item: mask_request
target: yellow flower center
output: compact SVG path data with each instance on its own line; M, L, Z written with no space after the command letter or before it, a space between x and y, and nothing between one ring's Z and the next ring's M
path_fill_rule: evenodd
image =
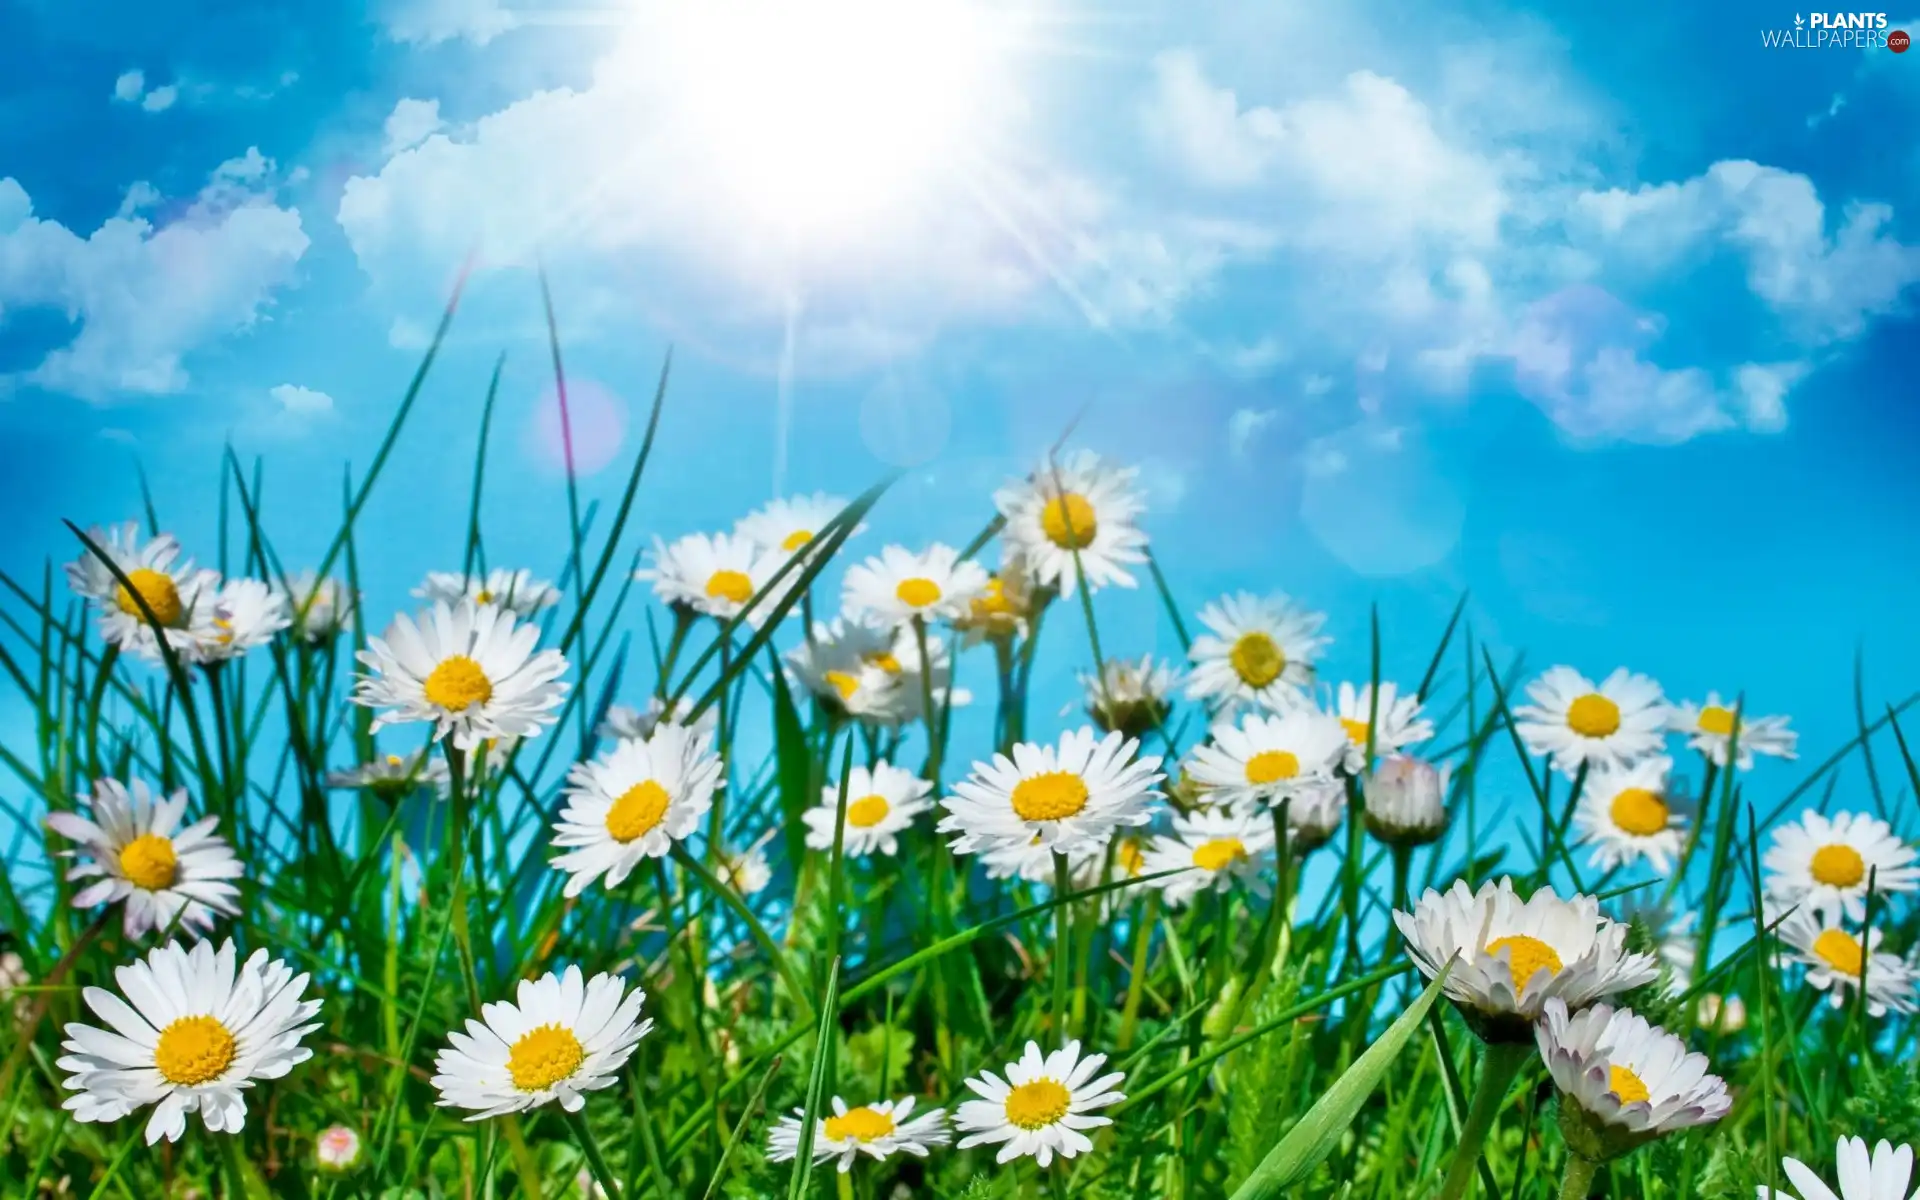
M1810 871L1814 879L1821 884L1838 888L1851 888L1859 885L1866 876L1866 865L1861 854L1851 846L1840 842L1819 847L1811 858Z
M389 766L396 767L400 766L403 762L403 758L398 755L390 754L386 756L386 761Z
M1642 837L1650 836L1666 829L1670 818L1670 808L1661 797L1649 790L1640 788L1625 788L1614 797L1609 810L1612 821L1620 829L1629 834Z
M1246 762L1245 773L1249 784L1267 784L1295 777L1299 770L1299 762L1296 755L1286 750L1268 750L1256 754Z
M1364 720L1341 718L1341 723L1353 745L1364 747L1368 739L1369 723Z
M1702 709L1697 720L1697 727L1702 732L1722 736L1730 736L1734 729L1734 714L1728 709L1718 706L1709 706Z
M1569 728L1581 736L1591 738L1605 738L1615 733L1620 728L1620 709L1614 701L1596 692L1577 697L1568 708L1566 720Z
M1859 940L1839 929L1828 929L1821 932L1813 944L1813 952L1837 971L1856 979L1860 977L1864 963L1864 948Z
M1014 1087L1004 1101L1006 1117L1010 1123L1023 1130L1033 1131L1055 1123L1067 1113L1071 1102L1071 1095L1067 1088L1055 1080L1042 1078Z
M584 1058L583 1047L572 1031L558 1024L550 1023L530 1030L513 1043L509 1053L508 1068L514 1086L522 1091L532 1092L548 1088L572 1075Z
M1486 953L1496 957L1502 949L1510 952L1511 975L1518 995L1523 994L1529 980L1543 967L1551 976L1561 972L1564 964L1555 950L1545 942L1527 935L1512 935L1497 939L1486 946Z
M605 822L609 833L617 842L628 843L644 835L659 825L664 818L670 805L670 796L666 789L656 781L650 779L634 785L619 796L609 810Z
M1643 1080L1633 1071L1625 1067L1614 1065L1610 1067L1610 1091L1623 1105L1650 1101L1650 1092Z
M833 687L843 701L850 699L858 689L859 685L857 678L845 672L837 671L828 671L822 676L828 684Z
M483 587L476 592L474 598L476 603L482 605L491 604L494 599L494 595L492 591Z
M732 603L743 604L749 600L754 592L750 577L743 572L727 569L713 572L705 586L705 593L710 598L723 598Z
M814 538L814 531L802 529L790 533L781 543L782 550L789 552L798 551Z
M1023 780L1016 785L1011 794L1011 804L1018 816L1027 821L1059 820L1080 813L1088 802L1089 792L1085 783L1077 774L1067 771L1052 771Z
M144 619L134 594L146 603L160 625L177 628L185 617L184 607L174 580L168 574L141 566L127 573L132 592L124 584L117 589L116 602L121 611L137 618Z
M1255 631L1242 635L1234 644L1229 654L1230 663L1241 680L1252 687L1265 687L1281 676L1287 664L1286 654L1267 633Z
M846 819L849 824L862 828L867 828L877 825L886 818L890 810L890 804L884 796L877 794L870 794L851 802L847 807Z
M1120 841L1116 851L1116 862L1128 878L1139 875L1144 867L1144 852L1138 839L1128 838Z
M464 655L453 655L436 666L424 683L424 695L428 702L453 712L460 712L475 704L484 704L491 699L493 692L491 681L475 661Z
M896 596L903 603L914 609L924 608L936 603L941 599L942 593L940 586L932 580L922 577L911 577L900 582L896 588Z
M165 1080L179 1086L197 1086L218 1078L231 1065L236 1053L235 1038L220 1021L211 1016L197 1015L176 1019L161 1031L154 1052L154 1065Z
M852 1108L843 1115L826 1118L824 1125L824 1132L827 1139L836 1141L850 1139L862 1142L869 1142L892 1134L896 1127L892 1117L867 1106Z
M1013 605L1006 595L1004 581L997 575L990 578L983 592L971 601L971 614L977 620L984 620L992 617L1012 615Z
M1083 549L1091 544L1097 531L1097 520L1095 512L1089 501L1079 493L1067 492L1047 503L1041 517L1043 532L1054 545L1067 550Z
M139 836L125 846L120 852L119 861L122 872L131 883L146 890L155 891L169 888L176 881L178 864L177 855L171 840L164 836L149 833Z
M1209 840L1193 850L1192 859L1195 866L1213 872L1220 871L1247 857L1246 848L1239 838L1228 837Z
M878 651L863 656L863 660L866 664L880 669L890 674L900 674L903 669L901 664L895 655L887 651Z

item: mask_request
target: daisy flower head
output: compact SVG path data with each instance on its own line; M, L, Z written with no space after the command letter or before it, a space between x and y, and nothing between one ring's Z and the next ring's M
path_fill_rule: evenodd
M929 621L961 619L970 613L972 602L986 590L990 576L983 566L971 560L960 560L955 548L936 543L919 555L899 545L887 545L880 554L850 568L845 579L843 601L848 615L889 629L917 618Z
M669 715L669 703L658 697L651 697L644 710L621 705L610 705L595 732L597 737L607 741L646 740L660 724L687 724ZM717 735L718 708L709 708L690 724L694 732Z
M1382 682L1376 702L1371 682L1357 687L1350 683L1341 683L1335 693L1332 711L1348 736L1346 770L1356 775L1365 769L1370 730L1374 755L1392 754L1433 737L1433 724L1422 716L1422 706L1418 695L1401 694L1393 682Z
M860 859L878 851L891 857L898 852L898 835L912 826L918 815L932 808L932 783L889 763L879 762L872 768L853 766L845 782L847 800L842 842L844 854ZM819 851L832 848L839 814L840 786L831 784L823 789L821 802L801 814L807 829L805 844Z
M212 595L212 602L200 609L193 631L198 642L195 657L204 664L218 664L243 655L246 651L270 641L275 634L291 625L292 619L285 594L271 588L266 582L253 579L226 580Z
M1117 827L1144 825L1151 819L1150 802L1159 797L1160 759L1154 756L1135 757L1139 743L1114 732L1100 737L1089 727L1065 733L1056 747L1019 742L1010 756L997 754L991 762L979 762L943 803L947 812L937 830L957 834L950 847L957 853L980 853L999 847L1025 847L1037 841L1049 850L1066 853L1103 843Z
M482 576L461 572L429 572L424 582L410 593L432 605L443 603L455 608L463 601L503 608L524 619L559 603L562 593L546 581L536 580L530 570L497 568Z
M1578 843L1593 846L1589 862L1605 871L1646 861L1653 870L1665 876L1675 867L1683 848L1687 823L1686 804L1668 792L1672 759L1657 754L1627 766L1609 765L1594 769L1586 780L1573 817Z
M567 803L554 826L553 846L566 851L550 864L570 875L563 894L573 898L604 875L606 888L617 888L643 860L668 855L673 843L693 834L710 808L724 771L720 758L710 750L710 739L683 726L661 724L649 739L623 741L598 758L572 766L568 774Z
M789 676L835 714L880 724L893 724L903 720L908 700L902 693L903 664L894 651L900 641L897 630L885 629L860 621L839 619L814 624L813 635L787 655Z
M1136 524L1146 505L1137 484L1137 468L1114 466L1090 451L1078 451L1064 457L1049 457L1026 479L1012 482L997 491L993 500L1006 521L1002 536L1011 550L1022 559L1036 584L1055 588L1064 597L1072 597L1082 576L1091 591L1110 585L1132 588L1138 583L1125 566L1146 562L1147 535Z
M332 1125L315 1137L315 1164L322 1173L343 1173L352 1171L360 1162L363 1141L357 1131L347 1125Z
M1739 770L1752 768L1756 754L1792 760L1797 757L1797 734L1788 728L1789 718L1785 716L1752 717L1735 711L1735 706L1724 703L1717 692L1710 691L1704 705L1686 701L1675 706L1670 717L1670 729L1687 738L1689 746L1703 754L1718 767L1727 767L1730 751Z
M783 555L798 554L846 509L848 500L822 492L776 499L736 522L734 534L765 551ZM860 524L849 536L863 531L866 525Z
M788 555L766 552L745 537L722 534L688 534L668 545L656 536L651 554L653 565L635 572L635 579L651 582L656 597L679 610L697 613L732 622L744 614L750 626L760 628L777 608L782 595L772 592L749 610L749 605L788 561ZM797 570L782 578L783 589L799 578Z
M1763 858L1766 896L1779 908L1795 904L1843 914L1855 921L1864 920L1869 885L1884 898L1887 894L1911 892L1920 886L1920 872L1914 847L1899 837L1885 821L1863 813L1841 813L1831 818L1809 809L1796 821L1783 823L1773 830L1772 843Z
M1798 1196L1761 1186L1757 1190L1758 1200L1911 1200L1906 1191L1913 1177L1914 1150L1910 1145L1895 1146L1883 1139L1870 1152L1864 1139L1843 1137L1836 1144L1836 1166L1839 1189L1830 1188L1813 1170L1800 1160L1790 1157L1783 1159L1782 1168Z
M891 650L869 663L894 676L896 687L893 703L896 723L922 721L929 692L937 710L971 704L971 691L954 685L951 652L942 638L930 632L924 633L925 655L921 653L922 632L911 625L895 628Z
M1108 1058L1102 1054L1081 1056L1079 1041L1068 1041L1060 1050L1044 1055L1037 1043L1029 1041L1021 1058L1005 1067L1004 1076L985 1070L964 1083L979 1099L962 1102L956 1113L956 1125L966 1133L957 1148L999 1144L996 1162L1003 1164L1024 1156L1033 1157L1041 1168L1047 1167L1056 1155L1066 1160L1093 1149L1085 1131L1112 1123L1110 1118L1092 1114L1125 1098L1116 1088L1125 1080L1122 1072L1098 1075Z
M1526 688L1531 702L1512 709L1515 729L1530 753L1546 756L1565 776L1573 777L1581 766L1623 766L1661 750L1670 711L1656 680L1618 668L1597 686L1569 666L1554 666Z
M1007 554L999 570L989 577L984 587L970 602L967 612L953 621L955 628L961 632L964 646L973 646L987 641L1006 642L1025 634L1036 600L1024 559L1014 554Z
M483 1006L480 1020L467 1019L465 1032L449 1033L449 1046L437 1055L432 1085L440 1092L439 1105L470 1110L467 1120L472 1121L528 1110L557 1100L565 1112L577 1112L585 1105L584 1093L612 1086L639 1041L651 1031L653 1020L639 1018L647 994L638 986L628 989L622 977L603 973L586 980L577 965L519 984L514 1001L498 1001Z
M158 799L140 779L128 785L103 777L87 797L90 819L75 812L53 812L45 819L49 828L79 845L69 853L79 861L66 873L69 880L92 880L73 896L74 907L85 909L104 903L122 903L124 932L131 939L178 924L190 931L210 931L217 916L236 916L238 888L233 882L245 873L228 842L214 832L219 818L211 816L181 827L189 796L184 788Z
M284 594L295 637L310 644L319 644L329 641L343 630L354 614L358 599L346 581L331 577L320 578L311 570L299 573L288 580L289 589Z
M1193 748L1185 769L1212 804L1236 805L1265 804L1277 807L1282 800L1335 783L1335 773L1345 761L1347 735L1338 720L1310 707L1298 707L1279 715L1248 714L1237 724L1223 721L1212 726L1209 741Z
M1376 838L1391 845L1414 846L1431 844L1444 835L1448 824L1447 795L1452 766L1437 767L1416 757L1394 753L1381 758L1362 780L1367 828Z
M1264 896L1271 892L1263 874L1272 864L1275 836L1269 815L1248 810L1202 810L1173 818L1171 836L1154 836L1144 854L1143 873L1177 872L1155 882L1168 905L1184 908L1196 895L1209 890L1227 890L1237 882L1245 883L1256 895Z
M1534 1031L1540 1054L1561 1096L1561 1124L1570 1148L1590 1161L1606 1161L1646 1142L1683 1129L1720 1121L1732 1106L1726 1081L1710 1073L1707 1056L1691 1052L1683 1040L1627 1009L1616 1009L1602 1002L1572 1014L1562 997L1547 998Z
M861 1153L881 1162L899 1152L925 1159L931 1147L947 1145L951 1138L944 1109L935 1108L913 1117L914 1097L849 1107L840 1096L831 1099L832 1116L816 1120L812 1152L815 1162L837 1159L840 1173L848 1172ZM788 1162L797 1156L804 1131L805 1109L796 1109L793 1116L782 1116L769 1133L768 1161Z
M1408 913L1395 911L1394 919L1418 968L1431 980L1452 962L1443 990L1484 1040L1523 1041L1531 1036L1528 1025L1540 1015L1547 1000L1557 996L1574 1010L1656 979L1659 969L1654 956L1626 950L1627 926L1600 915L1597 899L1582 894L1566 901L1544 886L1522 901L1509 878L1483 884L1477 892L1458 880L1446 894L1429 889Z
M210 1133L239 1133L247 1116L245 1092L257 1080L281 1078L313 1053L299 1043L314 1029L321 1000L301 1000L309 979L258 949L242 963L230 939L217 947L204 940L187 949L171 942L115 972L121 995L96 986L83 989L85 1004L108 1028L68 1023L57 1068L70 1074L64 1084L73 1094L62 1104L81 1122L117 1121L144 1107L154 1107L145 1127L146 1144L181 1138L190 1114L198 1112Z
M144 601L176 655L191 660L199 646L193 628L211 602L220 580L217 572L194 568L190 560L181 558L179 544L171 534L161 534L142 540L137 522L127 522L109 529L91 528L87 536L128 579L125 585L91 549L64 567L71 589L90 600L99 613L100 633L106 642L149 661L163 660L155 633L140 605Z
M1284 594L1262 598L1243 592L1221 598L1202 609L1198 618L1209 631L1193 640L1189 653L1192 663L1187 690L1189 698L1206 701L1217 710L1242 705L1279 712L1299 704L1314 677L1313 661L1332 640L1320 634L1326 615L1302 609Z
M742 896L751 896L765 889L772 880L772 870L764 851L765 846L772 836L771 830L745 849L736 850L726 846L721 846L715 874Z
M1296 791L1280 802L1286 813L1290 853L1298 858L1328 843L1345 823L1347 815L1347 799L1344 786L1337 782L1329 782Z
M1878 1018L1890 1010L1906 1014L1920 1008L1916 977L1908 964L1893 954L1881 952L1882 930L1871 927L1862 938L1846 928L1832 913L1803 907L1792 910L1781 922L1777 932L1796 959L1808 969L1807 982L1816 989L1828 992L1832 1007L1843 1008L1861 988L1864 974L1868 1015Z
M391 802L420 788L431 788L444 793L450 785L450 772L444 759L422 749L404 755L390 754L379 756L357 767L329 773L325 781L330 788L342 790L365 790Z
M433 721L435 741L450 737L457 748L469 752L491 738L534 736L556 719L551 711L562 703L568 685L557 680L568 665L559 650L536 651L540 631L501 607L463 602L455 608L441 602L417 619L398 614L383 637L371 637L357 658L373 673L360 675L351 699L377 710L371 728L415 721Z
M1107 659L1097 674L1081 674L1080 679L1085 695L1085 707L1090 718L1102 731L1119 732L1131 737L1142 737L1162 725L1171 709L1173 693L1180 681L1179 671L1168 662L1156 662L1151 654L1137 660Z

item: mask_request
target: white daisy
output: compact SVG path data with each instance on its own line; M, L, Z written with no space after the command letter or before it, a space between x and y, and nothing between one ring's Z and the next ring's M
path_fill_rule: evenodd
M153 662L163 659L154 633L133 594L146 602L176 655L191 661L199 646L192 627L210 606L220 580L217 571L195 569L190 560L180 558L179 544L171 534L161 534L142 542L138 522L129 522L107 529L91 528L88 536L117 566L132 586L131 593L90 549L64 568L71 589L91 600L100 615L100 633L104 641Z
M1125 1077L1118 1072L1095 1077L1107 1060L1104 1054L1081 1056L1079 1041L1068 1041L1062 1049L1043 1056L1038 1044L1029 1040L1022 1058L1006 1066L1003 1078L990 1070L965 1080L965 1085L981 1099L962 1102L956 1113L956 1125L967 1133L957 1145L961 1150L980 1145L1002 1144L995 1161L1002 1164L1029 1155L1044 1169L1056 1155L1070 1159L1093 1148L1085 1131L1112 1123L1110 1118L1090 1114L1125 1098L1117 1089Z
M340 1173L350 1171L359 1164L363 1142L357 1131L345 1125L332 1125L316 1136L315 1149L315 1164L322 1173Z
M1680 702L1670 715L1670 729L1688 738L1688 744L1718 766L1725 768L1733 738L1736 716L1733 706L1724 703L1717 692L1709 691L1705 705L1697 705L1690 701ZM1789 717L1783 716L1755 717L1740 713L1736 765L1739 770L1751 769L1756 754L1787 759L1797 758L1797 734L1788 728Z
M1310 707L1299 707L1280 715L1248 714L1236 725L1228 721L1215 724L1210 731L1210 741L1194 747L1184 769L1210 803L1232 805L1265 804L1277 806L1281 800L1309 791L1320 791L1332 783L1345 758L1349 740L1339 721Z
M1568 902L1544 886L1523 902L1516 894L1511 879L1504 878L1473 891L1458 880L1446 894L1429 889L1408 913L1395 911L1394 919L1418 968L1431 980L1452 961L1443 991L1470 1018L1479 1018L1481 1035L1513 1040L1516 1034L1513 1018L1536 1019L1547 999L1558 996L1576 1009L1655 979L1659 970L1655 957L1626 950L1627 926L1601 916L1596 898L1579 894Z
M359 676L352 698L357 703L378 709L371 728L413 721L433 721L435 741L450 736L460 750L470 751L489 738L533 736L556 719L551 710L561 705L568 685L557 680L568 665L559 650L535 651L541 633L533 624L519 623L506 608L463 602L456 608L440 602L418 620L398 614L382 638L371 637L357 658L375 673Z
M1179 872L1156 881L1168 905L1182 908L1204 890L1228 890L1236 881L1246 884L1257 896L1271 893L1263 873L1272 866L1275 838L1272 821L1267 814L1243 810L1200 810L1188 815L1175 815L1172 836L1154 836L1145 852L1144 873Z
M770 831L753 844L739 851L725 846L721 847L715 874L742 896L751 896L765 889L772 880L772 870L764 852L765 845L774 832Z
M780 589L770 592L749 610L748 605L789 560L786 554L764 551L747 538L724 533L685 535L669 545L656 536L651 554L654 565L637 571L634 578L652 582L654 594L664 602L729 622L744 615L749 625L759 629L777 608L786 590L799 579L798 569L783 577Z
M1090 451L1080 451L1041 463L1029 478L1010 483L996 492L993 500L1006 522L1001 536L1012 552L1021 556L1035 583L1056 588L1063 597L1071 597L1082 574L1092 591L1111 584L1131 588L1138 585L1126 565L1146 562L1147 535L1136 524L1146 505L1137 485L1137 468L1112 466Z
M1534 1034L1543 1060L1561 1096L1562 1122L1571 1143L1592 1142L1574 1147L1594 1160L1596 1148L1611 1157L1632 1146L1686 1128L1718 1122L1731 1108L1731 1096L1724 1080L1710 1073L1707 1056L1690 1051L1683 1040L1629 1010L1598 1003L1570 1016L1566 1001L1556 996L1546 1000Z
M797 554L847 508L848 500L822 492L777 499L737 521L734 532L736 537L745 539L763 550L785 555ZM866 528L862 523L851 532L857 534Z
M937 704L966 705L972 701L970 691L952 685L952 657L943 639L929 632L926 636L926 659L931 665L931 678L924 681L918 632L908 625L888 630L862 622L839 619L815 625L813 638L797 647L787 657L791 677L833 712L874 724L895 725L921 720L926 692L930 689Z
M1587 779L1573 817L1578 844L1592 844L1590 862L1599 869L1610 870L1644 860L1659 874L1665 875L1674 868L1684 847L1687 819L1683 802L1668 791L1672 759L1657 754L1628 766L1608 765L1593 770Z
M685 724L667 716L668 704L659 697L650 697L644 710L621 705L610 705L595 732L598 738L609 741L630 740L646 740L663 719L670 724ZM708 708L690 726L695 732L716 735L719 711L717 706Z
M1131 737L1142 737L1163 725L1171 708L1171 697L1180 682L1180 672L1169 663L1156 661L1151 654L1137 660L1107 659L1098 674L1083 673L1080 677L1087 714L1101 730L1119 732Z
M449 1033L449 1047L437 1055L432 1083L440 1092L439 1105L471 1109L470 1121L524 1111L557 1100L565 1111L578 1112L584 1105L586 1092L612 1086L640 1039L651 1031L653 1020L639 1018L646 994L640 986L628 990L622 978L604 973L585 980L579 967L570 965L565 971L519 982L514 1002L499 1001L483 1006L481 1020L467 1019L465 1033Z
M88 800L91 820L72 812L51 812L45 821L52 830L80 845L69 853L79 860L67 873L68 880L95 880L73 896L74 907L85 909L104 903L124 903L123 926L128 938L140 938L151 930L166 930L176 921L189 931L210 931L217 916L236 916L238 889L232 882L245 874L229 843L214 832L219 820L211 815L181 829L180 824L189 800L185 788L164 799L156 799L143 781L133 780L130 788L113 779L100 779Z
M962 644L969 647L988 641L1007 642L1026 633L1035 600L1024 560L1010 554L1004 558L1001 568L988 578L986 585L970 602L967 613L953 620L954 627L962 633Z
M1526 688L1532 703L1512 709L1516 732L1531 753L1549 757L1554 766L1571 778L1583 763L1593 766L1622 766L1661 750L1670 710L1656 681L1620 667L1597 686L1569 666L1554 666Z
M110 1028L68 1023L57 1069L71 1073L64 1085L75 1093L62 1104L81 1122L116 1121L143 1107L155 1106L145 1128L145 1142L177 1141L185 1131L188 1115L198 1111L210 1133L239 1133L247 1114L245 1092L256 1080L281 1078L312 1054L299 1042L319 1024L311 1021L322 1001L300 999L309 980L258 949L241 964L230 939L217 948L205 940L186 950L173 942L114 972L123 996L95 986L83 989L86 1006Z
M1831 818L1809 809L1797 821L1784 823L1773 830L1772 842L1763 859L1766 895L1778 909L1797 904L1830 912L1841 911L1854 921L1864 920L1869 883L1883 900L1888 894L1914 891L1920 884L1915 848L1896 835L1887 822L1862 813L1841 813Z
M958 833L951 846L958 853L979 853L1001 846L1026 846L1036 838L1050 850L1070 853L1091 844L1103 843L1116 827L1146 824L1151 818L1148 804L1160 796L1155 786L1163 779L1158 756L1134 757L1139 743L1114 732L1100 739L1091 728L1065 733L1057 747L1023 743L1014 746L1012 757L997 754L991 762L976 762L968 778L954 786L954 794L942 802L948 813L939 823L938 831Z
M341 632L353 617L358 599L345 581L332 577L321 579L311 570L299 573L287 581L290 590L284 593L296 638L314 644L326 642Z
M931 783L891 764L880 761L870 772L866 767L853 766L846 781L847 805L842 840L843 851L848 857L863 858L877 851L892 857L898 850L898 835L911 826L918 815L932 807ZM833 844L840 790L837 784L824 787L821 802L801 814L807 828L806 845L814 849L829 849Z
M274 590L265 582L253 579L226 580L213 594L212 603L201 608L192 631L199 644L194 656L203 663L216 664L244 655L246 651L269 642L276 633L289 627L292 621L285 594Z
M1221 598L1200 611L1199 620L1210 631L1194 639L1189 651L1193 664L1186 691L1191 699L1205 700L1216 709L1245 704L1277 713L1300 703L1314 676L1313 660L1332 640L1319 634L1326 616L1300 608L1284 594L1262 598L1243 592Z
M1374 755L1392 754L1433 737L1433 724L1422 716L1422 704L1416 694L1401 695L1393 682L1382 682L1376 704L1371 683L1355 686L1349 682L1340 684L1334 697L1332 713L1340 722L1348 737L1346 770L1357 775L1365 769L1370 726Z
M573 898L604 874L606 888L617 888L644 859L666 856L674 843L692 834L711 807L714 793L721 784L722 762L710 749L710 737L673 724L661 725L647 741L625 740L597 759L573 766L568 774L567 803L554 826L553 846L569 850L550 864L570 875L563 894Z
M1894 1146L1886 1140L1879 1141L1870 1154L1865 1139L1841 1137L1836 1144L1836 1166L1839 1188L1836 1192L1802 1161L1790 1157L1783 1159L1782 1168L1798 1195L1797 1200L1920 1200L1920 1190L1908 1198L1907 1187L1912 1178L1914 1151L1910 1145ZM1796 1200L1795 1196L1762 1186L1757 1189L1758 1200Z
M455 608L464 600L479 605L491 605L503 608L523 619L559 603L562 597L561 591L547 582L534 579L530 570L497 568L482 576L458 572L430 572L421 586L414 589L411 594L432 604L444 603Z
M1777 933L1808 971L1807 982L1817 989L1829 992L1832 1007L1843 1008L1860 988L1864 971L1869 1016L1882 1017L1889 1009L1906 1014L1920 1008L1920 997L1916 996L1917 979L1906 962L1893 954L1880 952L1883 933L1878 927L1868 930L1865 940L1846 929L1832 914L1804 907L1794 909L1781 921Z
M1303 856L1329 842L1345 823L1347 814L1347 799L1344 787L1335 781L1321 785L1298 790L1284 801L1288 827L1290 853L1295 856Z
M1053 885L1057 880L1057 865L1054 851L1036 836L1025 844L1011 843L998 844L980 853L980 859L989 880L1017 879L1034 884ZM1070 873L1076 888L1086 886L1083 881L1089 871L1097 871L1103 859L1102 849L1096 843L1088 843L1068 854Z
M424 787L444 791L450 786L450 772L444 759L423 749L404 755L389 754L377 757L355 768L329 773L326 778L327 787L337 789L362 789L390 799Z
M984 567L971 560L960 560L954 548L936 543L918 555L899 545L888 545L880 554L850 568L844 580L844 606L849 616L891 628L919 617L929 621L958 619L969 614L973 600L986 590L989 577Z
M1437 768L1426 761L1407 755L1389 754L1379 759L1363 780L1366 825L1376 838L1393 845L1412 846L1431 844L1445 833L1449 818L1446 802L1451 770L1450 764Z
M947 1145L951 1138L944 1109L935 1108L916 1117L910 1115L916 1103L911 1096L849 1108L840 1096L831 1098L833 1116L816 1120L812 1154L815 1162L837 1157L839 1172L848 1172L857 1156L863 1153L879 1161L900 1152L925 1159L930 1147ZM769 1134L769 1162L787 1162L796 1157L804 1129L805 1109L780 1118Z

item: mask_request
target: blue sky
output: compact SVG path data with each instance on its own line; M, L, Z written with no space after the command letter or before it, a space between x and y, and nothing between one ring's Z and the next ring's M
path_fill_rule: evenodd
M399 0L379 5L11 3L0 14L0 561L17 576L73 551L59 518L105 523L137 512L136 461L148 472L164 521L210 559L220 447L265 459L267 513L290 564L323 549L344 462L366 463L465 253L478 256L466 304L368 521L383 537L367 568L375 611L394 608L423 571L457 563L480 399L495 355L507 354L487 530L493 559L558 571L564 479L539 422L552 403L533 262L548 264L589 446L614 463L632 450L662 355L676 347L675 381L639 521L647 534L720 528L779 489L855 492L892 467L907 471L862 542L967 540L990 513L990 487L1025 468L1078 413L1077 441L1142 466L1156 548L1188 610L1226 589L1285 590L1331 613L1333 676L1365 673L1368 605L1381 605L1391 672L1415 675L1461 589L1478 633L1499 649L1602 674L1623 663L1658 676L1676 696L1745 689L1754 710L1791 712L1815 755L1851 733L1851 655L1864 644L1871 704L1920 688L1920 652L1908 632L1920 424L1911 402L1920 260L1920 155L1905 132L1920 104L1920 54L1761 48L1795 14L1747 5L1001 4L969 17L995 33L961 68L896 44L832 75L841 110L796 95L823 82L751 36L692 35L648 4L506 6L493 0ZM1137 652L1174 645L1149 592L1100 596L1109 646ZM1080 647L1064 640L1042 674L1042 709L1066 703ZM821 110L851 132L815 156ZM585 477L589 497L613 492L618 466ZM784 421L778 367L789 349L793 369Z

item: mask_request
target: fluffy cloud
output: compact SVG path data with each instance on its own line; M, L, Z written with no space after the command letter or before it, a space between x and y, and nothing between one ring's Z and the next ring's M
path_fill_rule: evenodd
M270 161L251 148L246 156L220 164L199 194L177 216L157 225L137 213L156 199L151 187L136 184L121 212L84 237L56 222L34 217L29 193L13 178L0 178L0 313L41 306L62 311L79 326L76 334L18 380L99 402L118 395L174 393L187 387L186 355L209 340L252 326L270 302L275 289L288 284L309 243L297 212L274 201Z
M334 400L326 393L298 385L282 384L269 389L269 395L280 407L282 412L291 416L308 417L330 413L334 407Z
M179 97L179 88L175 85L166 85L149 90L146 86L144 72L137 68L126 71L116 78L112 95L114 100L121 103L136 104L146 112L157 113L172 107Z
M419 144L444 127L439 111L439 101L402 98L385 122L383 154L389 157Z
M463 40L482 45L518 26L520 20L497 0L387 0L380 12L385 29L393 40L424 45L433 45L450 40Z

